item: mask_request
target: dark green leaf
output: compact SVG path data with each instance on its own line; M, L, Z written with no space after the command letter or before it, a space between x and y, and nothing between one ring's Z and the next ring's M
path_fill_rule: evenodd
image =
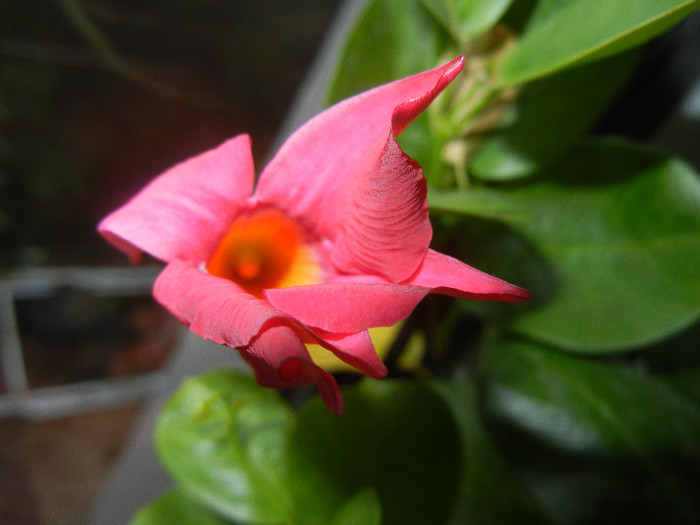
M525 177L533 174L552 162L574 144L595 122L628 78L636 62L636 54L625 54L561 72L534 82L526 86L504 119L502 128L486 139L470 161L470 173L483 180L505 180Z
M374 490L369 487L358 492L347 501L343 505L333 520L332 525L381 525L381 503L377 495Z
M509 198L519 200L528 210L530 218L510 224L521 234L520 238L511 231L491 228L480 232L476 226L464 233L471 261L478 267L531 290L534 298L529 304L498 306L469 304L470 308L480 308L484 315L493 310L512 313L509 327L524 335L575 351L592 352L612 352L656 342L692 324L700 314L700 180L690 167L661 153L615 141L598 141L583 145L573 150L538 180L507 192Z
M495 343L490 347L482 371L481 403L488 429L499 448L528 483L542 504L559 523L656 523L695 524L700 518L700 410L662 382L648 377L634 368L617 364L597 362L545 349L529 343L511 341Z
M259 523L285 523L289 518L290 503L285 470L285 433L292 413L275 391L261 388L252 377L229 371L221 370L186 380L166 406L158 421L156 432L156 444L163 463L187 494L225 516L238 520Z
M428 388L414 382L365 380L357 388L344 391L347 412L341 417L332 416L316 399L302 409L289 443L290 475L300 482L292 484L297 522L306 525L331 523L339 509L360 491L371 488L381 501L382 523L386 525L438 524L446 522L453 504L461 469L459 438L453 419L442 401Z
M531 525L552 523L528 488L519 480L516 474L492 444L484 429L476 407L475 390L473 382L434 383L434 388L448 404L459 427L462 440L464 466L462 479L454 513L449 523L453 525L461 525L467 523L498 525L507 525L517 523L526 523Z
M636 0L632 2L616 0L541 0L530 19L521 41L504 63L502 71L502 81L507 84L520 84L582 62L596 60L639 45L660 34L692 12L700 6L699 0Z
M231 525L230 521L225 521L210 510L178 490L174 490L167 493L139 511L130 525Z

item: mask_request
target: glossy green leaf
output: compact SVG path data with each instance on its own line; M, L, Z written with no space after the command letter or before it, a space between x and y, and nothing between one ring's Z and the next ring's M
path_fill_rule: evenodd
M381 512L381 503L375 491L370 488L361 490L344 503L332 521L332 525L382 525Z
M593 361L542 348L529 342L493 342L483 363L480 400L487 427L498 448L523 477L540 502L559 523L655 523L695 524L700 519L700 412L697 406L660 381L647 376L632 366Z
M450 525L461 525L467 523L498 525L508 525L516 523L539 524L552 523L528 487L521 482L513 469L494 446L484 428L476 406L475 386L473 382L455 382L433 383L435 390L446 402L459 426L462 442L463 474L453 515L449 521Z
M437 66L446 36L439 26L425 11L419 0L407 0L400 2L389 0L370 0L349 36L343 48L327 98L329 103L341 100L381 84Z
M164 464L186 494L219 513L232 519L257 523L283 523L288 521L290 504L285 468L285 433L292 414L290 410L274 391L260 387L252 377L231 371L221 370L186 380L166 406L157 423L156 434L157 449Z
M633 2L616 0L541 0L529 20L521 41L504 63L501 73L502 82L506 84L521 84L582 62L596 60L639 45L660 34L692 12L700 6L699 0L637 0Z
M345 390L346 411L342 417L332 416L318 400L314 400L301 410L289 442L290 475L299 482L292 485L296 521L305 525L325 525L332 522L338 511L361 491L372 488L381 503L383 525L442 524L448 519L454 500L461 467L458 430L443 401L428 388L414 382L365 380L356 388Z
M478 224L464 232L464 242L470 251L467 259L478 267L531 290L534 298L525 305L466 305L480 310L483 315L498 312L513 315L507 325L517 332L560 347L583 352L614 352L656 342L692 324L700 314L700 179L689 166L662 153L606 139L579 146L534 182L506 191L509 197L520 201L532 215L527 219L510 223L514 230L489 228L480 231Z
M490 29L501 17L511 4L513 0L420 0L426 9L444 26L458 44L463 44L470 39L478 36Z
M597 120L627 80L636 62L636 53L627 53L564 71L526 85L513 106L505 116L501 128L485 140L470 160L469 173L483 180L507 180L525 177L534 174L558 158L580 138Z
M132 521L130 525L231 525L232 522L224 520L209 509L178 490L172 490L139 511Z

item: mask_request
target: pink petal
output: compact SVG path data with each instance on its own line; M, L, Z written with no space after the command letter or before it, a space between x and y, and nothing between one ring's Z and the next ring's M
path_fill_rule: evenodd
M285 314L275 309L265 302L247 293L233 281L213 276L190 264L179 260L174 260L167 265L156 280L153 293L155 298L193 331L205 339L236 348L245 347L265 328L281 325L293 326L294 322Z
M231 281L212 276L197 268L180 260L175 260L168 264L156 281L153 296L200 337L237 349L245 360L252 366L261 385L276 388L295 388L312 383L316 384L319 392L331 411L341 413L343 409L342 399L334 378L313 363L301 338L309 337L296 322L263 301L248 294Z
M242 356L254 370L258 383L263 386L281 389L296 388L310 384L316 384L319 394L330 411L336 414L343 414L343 400L337 384L333 376L312 362L304 346L294 332L288 326L275 326L263 332L248 350L239 350ZM284 353L279 351L285 349Z
M177 165L155 179L130 201L104 219L97 228L101 234L118 248L127 253L134 262L138 261L143 250L164 261L179 259L201 262L208 259L233 218L241 208L251 193L254 180L254 169L250 146L250 138L246 135L239 135L216 148Z
M361 276L345 282L265 290L265 296L271 305L307 325L331 332L342 333L358 332L375 326L391 326L408 317L418 303L429 293L439 293L466 299L517 302L530 300L530 292L489 275L448 256L429 249L420 268L413 277L401 284L381 283L370 277L367 283L358 282Z
M430 288L392 284L352 284L324 284L265 290L265 295L270 304L279 310L287 313L305 324L328 332L345 333L359 332L375 326L392 326L409 315L420 301L430 292Z
M332 261L339 270L353 274L380 275L393 282L402 281L414 273L428 249L432 235L432 228L428 217L427 188L421 167L401 150L391 132L378 163L365 177L356 179L356 183L351 190L350 203L353 213L349 214L332 252Z
M406 284L429 288L435 293L439 293L465 299L505 301L506 302L520 302L529 300L532 296L529 291L518 287L478 270L458 260L433 250L429 250L418 273L405 283Z
M365 374L375 378L384 378L387 374L387 368L378 356L368 332L366 330L352 334L337 334L325 332L318 332L322 345L332 352L340 359Z
M371 192L371 183L367 186L357 182L357 177L368 177L385 148L391 129L397 135L447 86L462 69L464 57L459 57L444 66L378 87L341 102L315 117L300 128L286 141L262 173L255 194L259 201L277 206L296 218L304 218L317 235L333 239L353 209L348 197L353 186L359 191L364 187Z

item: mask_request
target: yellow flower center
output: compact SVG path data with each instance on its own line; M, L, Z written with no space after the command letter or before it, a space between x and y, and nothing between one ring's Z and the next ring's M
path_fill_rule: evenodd
M210 274L236 282L249 293L260 298L264 289L279 288L316 283L320 282L321 270L317 255L311 247L304 242L304 237L298 225L291 219L277 210L264 210L239 217L231 225L207 265L207 270Z

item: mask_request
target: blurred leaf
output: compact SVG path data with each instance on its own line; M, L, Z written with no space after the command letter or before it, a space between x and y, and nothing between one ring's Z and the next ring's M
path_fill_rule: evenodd
M259 523L285 523L288 519L290 501L285 475L285 433L292 414L290 410L274 391L260 387L252 377L223 369L186 380L166 406L159 419L156 430L156 444L163 463L182 488L188 495L225 516L238 520Z
M515 104L504 118L503 127L485 140L470 161L470 173L483 180L504 180L526 177L547 166L575 143L596 121L629 77L636 62L636 55L624 54L561 72L536 81L524 87Z
M700 321L697 321L689 327L681 332L654 345L645 348L638 353L637 358L641 366L653 374L673 374L685 371L690 368L700 367Z
M414 382L365 380L356 388L344 391L347 412L341 417L332 416L318 400L314 400L301 410L289 442L290 474L298 483L292 484L297 522L307 525L331 523L343 505L361 506L368 512L368 501L347 502L363 490L374 490L381 503L382 523L386 525L439 524L447 520L454 502L461 464L458 432L451 416L441 399L425 386Z
M381 504L374 490L368 488L360 491L346 502L340 509L338 513L332 521L332 525L381 525Z
M464 190L440 190L431 188L428 193L428 198L431 212L446 213L482 217L501 220L518 220L526 218L528 213L520 202L510 198L502 192L486 188L471 188Z
M336 102L376 86L437 66L446 36L439 27L425 11L419 0L407 0L400 2L389 0L370 0L363 13L347 39L340 58L327 97L328 103Z
M526 485L519 480L516 474L492 444L477 412L474 382L441 382L432 384L436 391L447 403L460 429L462 440L464 470L454 513L449 523L455 525L469 523L495 525L507 525L516 523L539 524L554 523L545 514L539 503Z
M662 382L648 377L631 367L570 356L523 342L501 341L489 347L482 369L481 405L488 429L499 449L523 477L558 523L656 523L695 524L700 518L700 410Z
M528 220L514 221L510 225L523 236L520 241L512 231L480 230L476 227L464 231L464 244L469 247L469 263L533 291L533 301L519 307L491 305L466 305L485 314L512 312L508 326L520 333L556 346L583 352L613 352L656 342L692 324L700 314L700 202L700 180L689 166L662 153L612 140L603 140L584 144L574 149L537 180L506 192L509 198L520 201L530 214Z
M480 35L492 27L501 17L511 4L513 0L420 0L426 9L448 30L458 44L462 44L475 37Z
M134 518L130 525L229 525L232 523L224 520L205 507L193 500L183 493L177 490L172 490L139 511Z
M502 82L509 85L521 84L582 62L596 60L639 45L660 34L688 15L700 5L699 0L636 0L632 3L624 0L540 0L529 20L521 41L504 63L502 71Z

